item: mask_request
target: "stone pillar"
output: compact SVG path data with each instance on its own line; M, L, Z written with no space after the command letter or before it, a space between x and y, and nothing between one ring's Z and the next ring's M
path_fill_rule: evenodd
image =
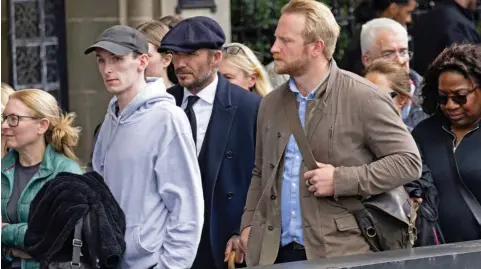
M2 0L1 3L1 41L1 52L0 56L1 60L1 81L6 83L10 83L10 54L8 46L9 40L8 32L9 32L8 10L9 6L8 5L8 1L4 1Z
M217 5L217 9L214 14L210 9L183 9L181 15L185 18L196 16L205 16L210 17L217 21L223 29L226 37L226 43L229 43L231 39L231 30L230 1L226 0L214 0ZM178 0L163 0L161 3L161 8L162 16L175 15L175 9L178 4Z
M101 77L99 73L94 54L84 55L84 50L89 46L93 44L96 39L106 28L119 24L119 0L66 0L67 62L69 90L69 105L70 111L77 113L77 117L76 124L82 127L82 131L77 152L76 152L81 161L81 165L85 165L90 159L90 155L92 151L93 135L96 126L103 121L106 113L107 105L112 96L106 91Z
M152 0L128 0L128 11L127 9L128 19L127 24L130 26L135 27L141 23L145 21L147 21L153 19L154 9L154 5Z

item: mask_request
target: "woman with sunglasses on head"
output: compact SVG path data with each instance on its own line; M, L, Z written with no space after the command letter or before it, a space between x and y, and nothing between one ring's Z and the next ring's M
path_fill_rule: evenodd
M380 58L371 63L366 69L365 74L365 78L377 85L384 91L390 95L395 106L399 113L404 107L411 100L409 76L408 72L399 64L391 60Z
M27 89L12 93L2 115L1 132L10 151L2 158L1 172L2 252L3 257L7 256L12 262L12 268L37 268L38 264L24 250L24 236L27 229L30 203L44 184L55 177L59 172L83 173L77 162L74 151L78 141L80 128L71 126L76 115L72 114L63 114L54 97L45 91L34 89Z
M418 145L424 161L430 169L439 197L439 222L447 243L481 239L481 207L479 203L481 199L481 132L479 128L481 117L481 47L477 45L466 44L464 45L454 45L444 50L429 67L425 75L422 90L423 103L422 107L426 113L432 116L416 126L412 133Z
M231 82L245 89L253 92L262 97L268 94L272 89L267 73L251 49L244 45L239 43L231 43L224 46L222 60L219 66L219 72Z
M444 242L443 236L436 219L438 208L438 194L433 182L429 168L424 162L423 167L422 174L419 180L416 180L405 185L406 190L414 201L418 203L418 216L416 220L416 225L418 232L418 239L415 246L421 246L438 245ZM411 100L411 87L409 74L403 66L398 63L388 59L381 58L374 61L367 67L365 77L390 95L396 108L400 114L403 108L411 101L412 117L422 119L426 117L421 107ZM413 127L406 125L411 132Z

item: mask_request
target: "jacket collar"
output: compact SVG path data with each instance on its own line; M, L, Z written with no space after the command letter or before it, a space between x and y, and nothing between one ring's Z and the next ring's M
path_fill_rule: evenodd
M222 107L227 108L232 106L231 97L227 89L229 88L229 81L224 78L222 74L218 72L217 75L217 80L218 78L216 91L215 93L214 104L217 103L221 105ZM181 106L182 102L184 98L184 88L177 84L166 91L173 95L176 100L177 106Z
M341 71L338 67L336 62L333 58L330 62L330 67L329 71L327 75L328 76L327 87L321 87L316 93L317 98L319 98L325 91L326 95L330 93L331 89L336 86L336 82L338 78L338 76ZM291 92L290 85L292 78L285 82L282 86L281 84L280 89L284 90L284 94ZM324 78L322 82L325 82L323 81L327 78ZM321 83L320 82L319 86L323 84Z
M465 8L458 4L456 1L452 0L447 0L443 2L448 5L452 5L456 7L465 17L474 22L474 11Z
M47 145L44 154L42 161L39 168L39 177L45 177L53 173L54 168L54 163L55 155L57 154L51 145ZM2 164L2 174L8 177L13 176L13 171L18 159L18 152L15 150L10 150L2 159L1 166Z

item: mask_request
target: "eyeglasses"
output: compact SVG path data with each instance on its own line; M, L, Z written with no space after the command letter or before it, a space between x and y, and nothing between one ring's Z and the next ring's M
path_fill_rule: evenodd
M396 59L397 54L398 56L399 54L400 58L410 60L412 59L414 53L411 51L404 50L399 52L392 51L386 52L382 54L382 58L384 58L392 60Z
M447 104L449 99L450 99L454 102L459 105L463 105L467 103L467 96L473 92L479 87L477 86L473 87L475 88L469 89L463 89L458 92L458 93L450 95L438 94L438 104L442 105L446 105Z
M227 54L235 55L241 52L244 54L246 54L244 50L239 46L234 45L230 46L227 46L222 48L222 51L226 53Z
M252 62L250 58L247 55L247 54L243 48L239 46L235 45L227 45L229 46L224 46L222 49L223 52L230 55L235 55L239 53L240 52L242 52L243 55L246 56L247 59ZM251 52L259 59L262 59L262 54L258 52L254 51Z
M2 125L5 120L6 120L9 127L17 127L19 124L20 120L24 118L35 119L40 119L39 117L25 116L17 115L13 114L7 115L3 114L2 117Z
M393 100L397 95L398 97L398 93L393 91L394 92L390 92L389 94Z

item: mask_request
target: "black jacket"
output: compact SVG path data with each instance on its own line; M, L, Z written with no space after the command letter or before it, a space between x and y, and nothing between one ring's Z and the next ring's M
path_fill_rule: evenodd
M24 241L27 252L44 266L53 261L66 261L71 260L73 231L77 222L89 213L92 234L92 238L85 238L82 253L87 256L89 251L95 253L99 260L100 268L117 268L124 253L126 245L124 239L126 226L124 214L100 175L95 172L79 175L63 172L43 186L31 203L27 230Z
M441 115L435 115L423 121L414 128L412 134L419 147L424 163L429 168L433 181L438 193L439 201L438 211L439 217L439 223L447 243L451 243L481 239L481 228L463 198L460 194L456 185L457 167L462 178L467 187L479 202L481 199L481 153L481 131L479 127L466 134L454 153L455 165L451 164L448 154L453 154L453 136L450 132L449 124L446 118Z
M420 16L413 26L412 31L415 53L412 63L413 68L423 76L428 67L443 50L453 44L467 42L476 44L481 42L481 37L477 32L473 17L473 12L469 10L464 9L453 0L448 0L439 4L432 10L425 14Z

